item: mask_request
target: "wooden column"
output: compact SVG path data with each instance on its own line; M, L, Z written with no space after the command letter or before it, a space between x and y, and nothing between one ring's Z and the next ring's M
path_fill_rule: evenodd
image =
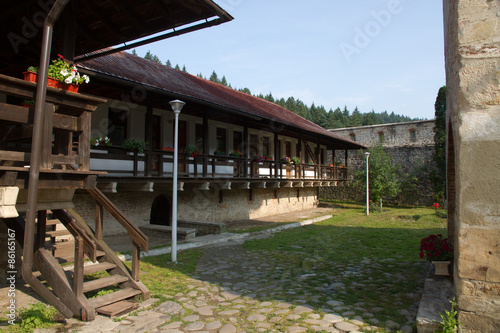
M146 133L145 134L145 139L148 144L148 148L145 154L145 176L151 176L152 160L153 156L152 153L153 137L152 133L153 129L153 109L152 105L148 104L146 113L145 126Z
M348 151L349 150L345 149L345 166L347 169L348 165Z
M249 135L248 126L246 122L244 126L243 137L243 149L242 153L245 160L244 161L243 177L246 178L248 177L249 153Z
M203 157L204 155L203 162L203 177L207 177L208 173L208 153L209 147L208 134L209 130L208 121L208 112L205 112L204 116L203 117Z
M279 168L279 164L280 156L278 155L279 151L278 147L279 145L279 137L277 132L274 132L274 171L275 169L274 177L277 178L278 176Z

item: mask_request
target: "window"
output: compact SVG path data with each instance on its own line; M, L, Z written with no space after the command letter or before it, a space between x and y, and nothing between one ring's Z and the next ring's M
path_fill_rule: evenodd
M238 131L234 131L233 134L233 150L237 150L241 151L243 150L242 145L243 147L243 136L242 132Z
M204 129L203 124L196 124L195 129L195 145L198 150L202 151L204 147Z
M127 111L113 108L109 108L108 115L108 137L110 138L110 142L114 145L121 146L127 137L127 117L128 119Z
M267 157L271 155L270 148L270 138L268 137L263 137L263 150L262 154Z
M349 138L354 141L356 141L356 135L354 133L350 133L352 134L349 134Z
M187 123L188 122L179 120L178 123L178 133L179 131L178 140L178 147L181 151L183 149L187 146ZM172 133L172 142L175 142L175 130L173 130Z
M416 130L412 129L411 131L410 129L410 141L412 142L416 142L417 140L416 134Z
M250 134L250 143L249 141L250 149L250 157L254 156L259 154L259 149L258 136L253 134Z
M384 132L378 132L379 142L384 142Z
M286 141L285 144L285 152L286 156L292 157L291 147L291 143L290 141Z
M224 128L217 128L216 134L217 150L222 152L227 153L226 148L226 129Z

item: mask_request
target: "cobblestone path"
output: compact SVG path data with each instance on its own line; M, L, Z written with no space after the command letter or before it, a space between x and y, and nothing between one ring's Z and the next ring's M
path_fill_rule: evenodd
M350 288L365 288L365 284L357 283L346 285L339 281L338 277L360 274L366 275L368 282L377 280L377 268L381 265L366 260L356 267L336 265L327 270L322 270L315 273L313 264L308 271L298 272L288 268L286 262L278 262L276 258L266 251L247 251L240 245L232 245L203 248L204 254L194 275L189 279L187 292L169 296L169 300L156 307L140 311L119 321L100 316L93 322L82 324L75 321L68 322L62 331L95 332L158 332L169 333L190 332L225 333L248 332L387 332L414 332L414 322L421 293L409 294L385 295L389 298L395 298L393 303L398 304L398 297L411 298L415 303L409 308L394 308L393 312L407 319L403 326L394 321L377 319L381 307L359 303L350 306L343 303L338 296L342 294L349 294ZM385 273L384 279L399 283L404 282L399 275L389 276ZM383 284L378 292L382 293L391 286ZM153 300L147 300L145 305L152 304ZM304 262L315 260L304 258Z

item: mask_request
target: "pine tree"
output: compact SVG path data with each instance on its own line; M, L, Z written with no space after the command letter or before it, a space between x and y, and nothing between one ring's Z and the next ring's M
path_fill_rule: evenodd
M220 83L220 81L215 70L214 70L211 75L209 79L211 81L216 83Z
M165 64L165 66L169 67L167 68L172 68L172 66L170 60L167 60Z
M150 52L150 50L149 49L144 57L145 59L153 61L157 63L162 64L162 63L158 56L155 55Z
M435 187L434 191L436 200L442 200L445 198L446 180L446 87L444 86L439 89L435 104L435 109L434 146L435 149L433 159L436 164L436 170L431 171L429 178L433 182Z

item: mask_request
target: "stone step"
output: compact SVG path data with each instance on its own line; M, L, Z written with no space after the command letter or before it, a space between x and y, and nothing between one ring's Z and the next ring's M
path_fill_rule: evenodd
M138 227L142 232L148 236L153 237L171 237L172 231L172 227L164 225L149 224ZM185 240L193 238L196 236L196 229L192 228L186 228L178 227L177 230L178 240Z

